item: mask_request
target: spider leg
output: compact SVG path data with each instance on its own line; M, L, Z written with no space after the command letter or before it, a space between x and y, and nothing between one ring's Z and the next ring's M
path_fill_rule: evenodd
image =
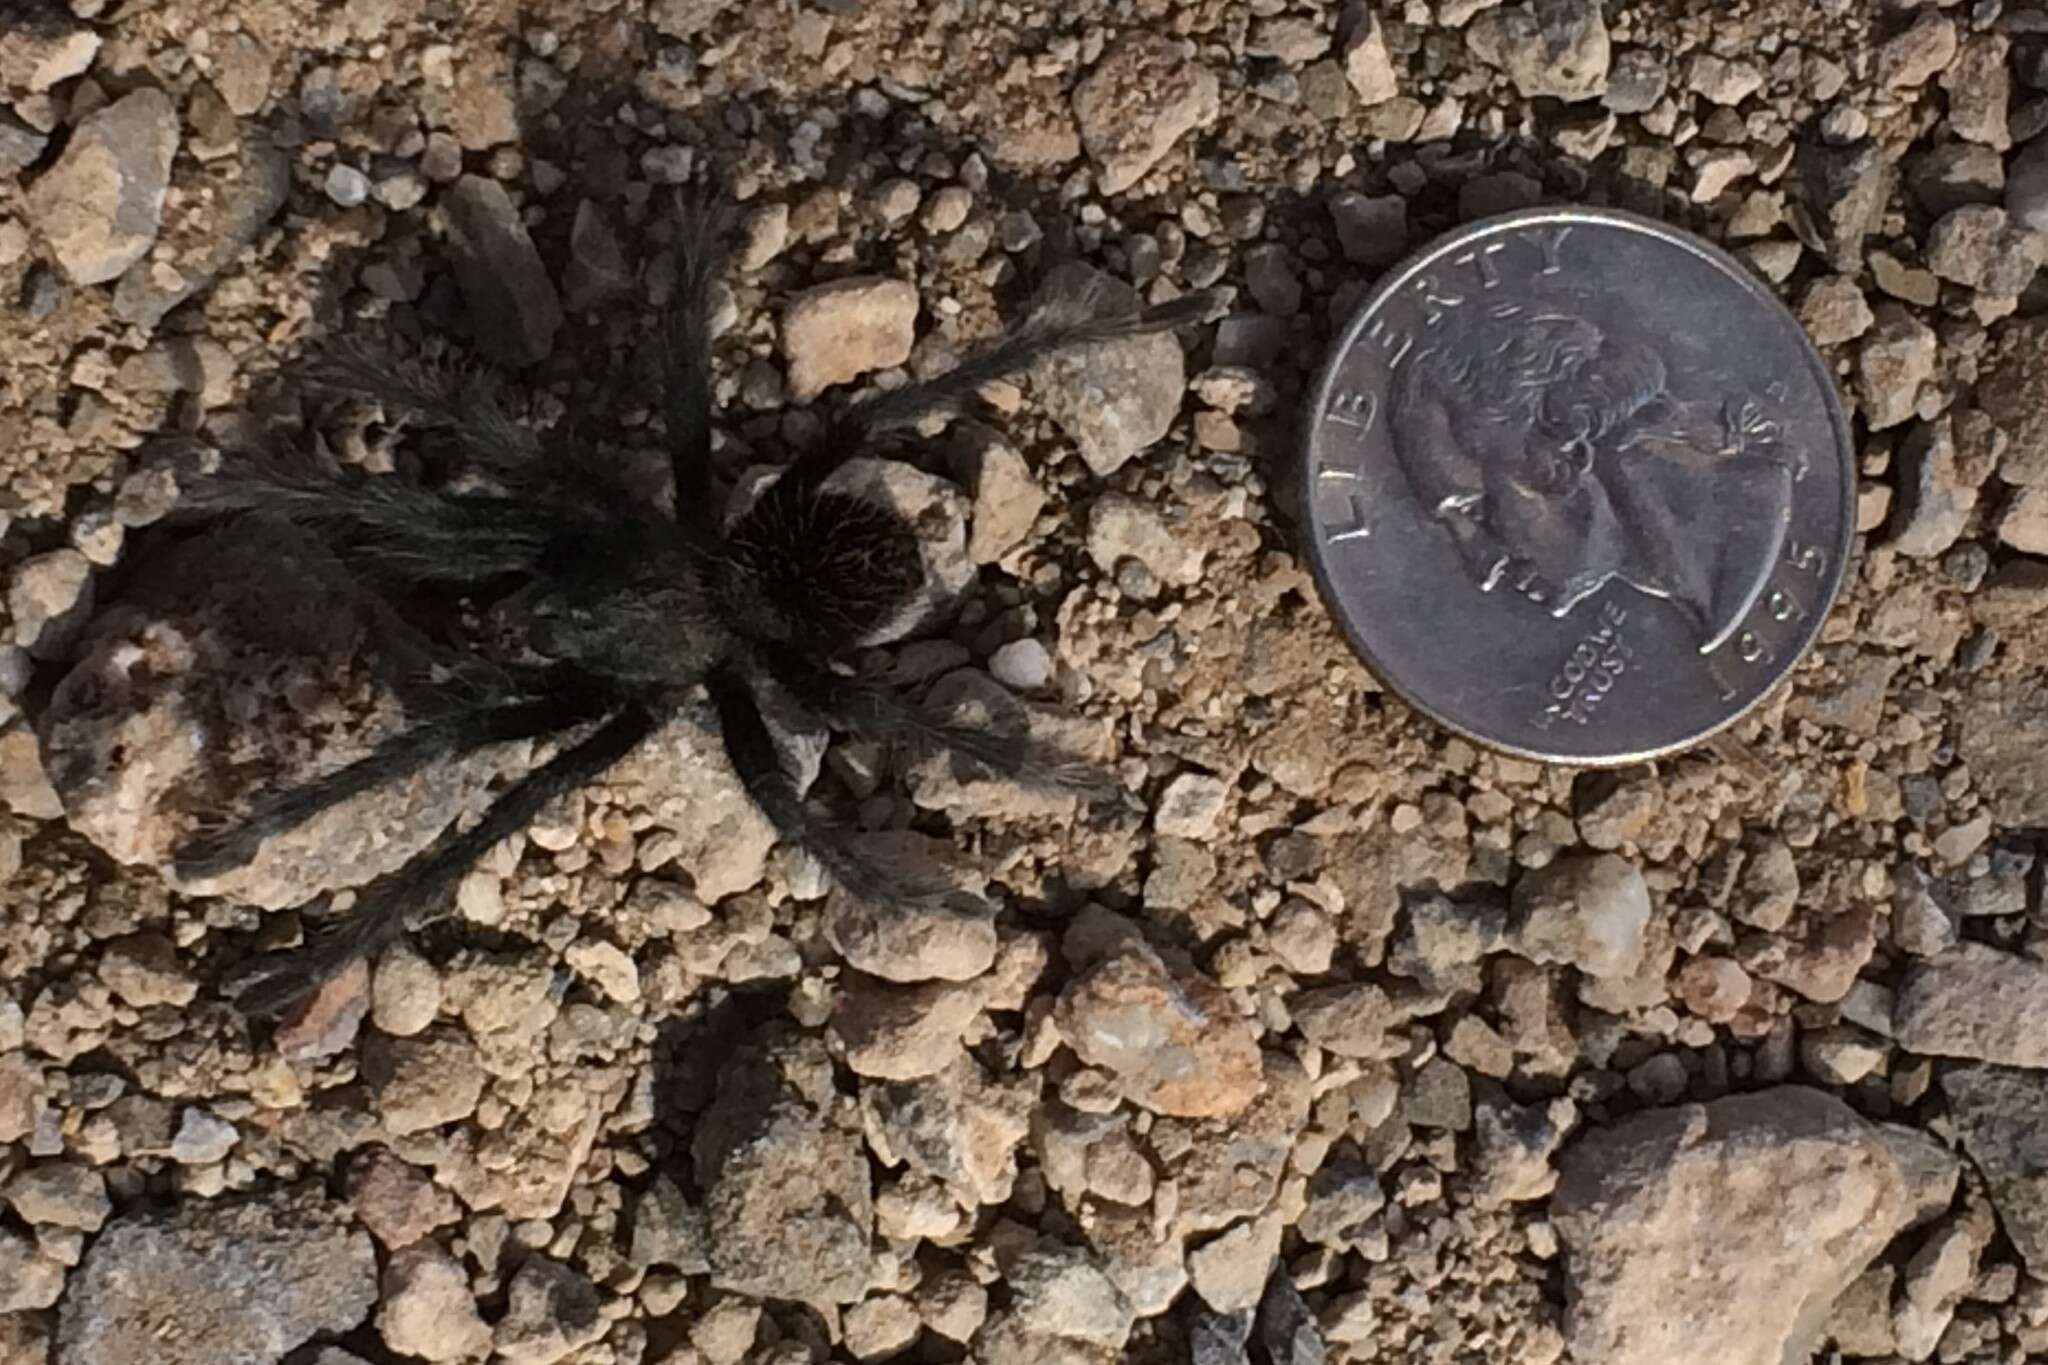
M710 330L710 282L722 265L720 224L707 188L701 187L681 201L674 248L675 280L661 329L665 413L670 443L676 520L710 528L714 521L711 447Z
M481 466L508 474L530 469L540 461L543 446L534 432L504 411L497 385L481 370L449 362L395 354L369 342L353 337L330 340L305 365L306 379L322 388L372 399L393 419L408 419L420 426L447 430L455 436L467 456Z
M814 814L785 770L751 687L735 669L724 665L707 676L707 688L718 713L724 747L748 795L768 818L781 836L814 855L841 888L858 899L880 903L947 902L957 894L940 882L916 880L870 857L855 846L846 829Z
M1219 291L1199 291L1134 315L1105 315L1095 291L1066 290L1043 299L1021 323L988 348L937 377L864 399L830 425L824 437L796 461L788 474L813 485L860 452L875 437L914 425L928 416L961 411L990 382L1028 368L1047 355L1084 346L1168 331L1183 325L1216 319L1227 305L1227 297Z
M494 743L548 734L594 718L602 704L589 695L571 694L465 711L425 721L385 740L363 758L306 784L266 798L235 826L195 838L176 851L175 864L182 878L214 877L248 863L266 840L300 826L323 811L381 785L403 779L434 762Z
M958 723L890 689L839 675L784 647L761 646L762 659L771 676L806 708L833 726L870 738L907 740L921 749L939 749L958 756L990 772L1029 787L1070 792L1085 797L1105 797L1117 787L1112 775L1079 758L1027 734L1006 734Z
M358 568L410 583L469 583L530 571L559 533L567 513L524 500L422 489L395 478L346 478L308 463L263 458L241 461L193 483L182 504L192 510L222 514L248 511L268 513L319 534L335 553Z
M353 911L340 923L299 950L282 955L240 994L238 1003L249 1014L275 1014L302 999L355 960L373 955L398 937L412 918L444 904L471 867L497 844L528 826L550 802L595 780L644 740L656 726L657 717L643 706L633 705L613 715L602 726L508 789L471 829L447 834L408 864L366 887Z

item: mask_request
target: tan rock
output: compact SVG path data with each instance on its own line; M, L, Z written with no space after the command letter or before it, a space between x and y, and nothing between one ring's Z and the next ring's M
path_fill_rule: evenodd
M1833 1097L1816 1090L1781 1086L1770 1091L1642 1114L1582 1138L1565 1152L1550 1217L1569 1253L1566 1333L1576 1365L1775 1365L1806 1358L1818 1342L1835 1301L1914 1215L1908 1180L1881 1132Z
M876 370L902 365L908 360L915 338L915 325L920 305L916 289L907 281L859 276L815 287L797 297L783 316L781 346L789 367L790 398L805 403L826 389Z
M1058 1001L1056 1017L1063 1037L1083 1061L1114 1073L1131 1100L1155 1112L1185 1117L1215 1117L1240 1112L1259 1093L1261 1065L1259 1046L1229 995L1213 981L1191 970L1173 971L1150 947L1135 941L1124 943L1072 983Z

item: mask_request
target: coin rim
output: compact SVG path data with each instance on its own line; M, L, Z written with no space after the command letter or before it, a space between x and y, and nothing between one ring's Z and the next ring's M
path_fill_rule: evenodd
M1437 726L1496 752L1556 766L1597 769L1627 766L1689 751L1740 722L1780 688L1811 651L1840 597L1856 535L1857 472L1854 436L1835 377L1804 328L1782 299L1728 252L1692 232L1641 214L1610 208L1551 207L1519 210L1491 216L1441 234L1401 259L1358 305L1326 358L1312 386L1297 455L1298 508L1317 591L1360 662L1384 688ZM1658 747L1608 755L1557 755L1480 734L1448 717L1393 676L1390 668L1376 656L1350 618L1346 600L1333 584L1317 532L1313 467L1319 420L1339 372L1371 318L1413 277L1458 244L1518 227L1543 223L1605 224L1641 232L1697 256L1786 321L1821 391L1828 421L1844 459L1838 537L1823 606L1775 676L1743 705L1695 735Z

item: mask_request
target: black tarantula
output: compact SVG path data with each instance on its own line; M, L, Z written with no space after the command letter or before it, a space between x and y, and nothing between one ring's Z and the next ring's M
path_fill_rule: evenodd
M312 364L310 375L322 387L375 400L389 417L443 432L484 485L464 491L274 459L237 461L195 491L202 510L269 513L314 534L344 565L390 597L501 591L530 648L522 663L461 654L459 694L340 770L262 799L238 825L200 834L176 855L181 873L212 876L248 862L264 841L353 796L493 742L574 735L552 758L504 791L472 827L450 830L401 869L370 884L342 922L270 964L240 996L245 1010L270 1013L294 1003L349 964L379 952L414 920L441 910L468 869L494 845L526 827L549 802L595 780L655 730L701 683L716 709L726 753L745 790L783 838L810 852L847 893L874 900L942 898L948 893L868 858L843 828L812 810L783 766L760 706L767 685L829 728L943 748L992 773L1030 784L1088 791L1101 776L1046 744L955 723L888 689L835 672L828 661L898 620L923 584L914 533L894 510L822 486L830 474L885 435L973 404L984 385L1055 351L1215 318L1219 298L1194 294L1134 316L1105 316L1092 297L1050 297L990 348L935 379L872 395L827 416L820 433L728 529L714 510L708 293L719 259L712 214L700 198L685 207L676 234L676 280L662 328L664 407L675 495L670 516L507 415L478 377L342 344Z

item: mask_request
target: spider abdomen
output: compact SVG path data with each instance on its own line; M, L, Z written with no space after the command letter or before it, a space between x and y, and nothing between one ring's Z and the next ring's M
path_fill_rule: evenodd
M759 617L748 625L760 637L830 652L857 645L895 622L920 594L925 572L915 532L900 514L866 499L836 492L786 486L784 480L769 489L730 532L722 572L731 603Z

